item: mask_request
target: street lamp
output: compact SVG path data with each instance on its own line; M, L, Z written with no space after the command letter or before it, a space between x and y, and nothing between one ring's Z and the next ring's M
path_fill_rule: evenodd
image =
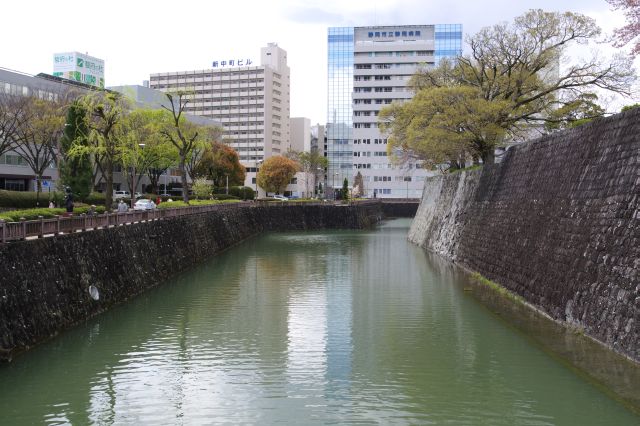
M335 201L336 197L336 192L335 181L335 177L339 175L339 172L335 172L333 176L332 183L333 198Z
M168 170L169 169L165 170L164 175L163 173L164 179L164 196L168 195L167 194L167 181L166 183Z

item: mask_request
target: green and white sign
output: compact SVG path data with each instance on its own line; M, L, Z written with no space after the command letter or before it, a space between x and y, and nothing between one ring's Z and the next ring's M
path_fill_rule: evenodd
M54 68L53 75L59 77L84 83L98 87L104 88L104 61L100 59L84 54L77 52L54 53Z

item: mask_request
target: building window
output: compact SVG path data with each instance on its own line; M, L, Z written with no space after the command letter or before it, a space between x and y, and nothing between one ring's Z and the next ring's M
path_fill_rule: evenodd
M26 191L26 189L25 180L13 179L6 179L5 182L5 188L6 190L15 191Z

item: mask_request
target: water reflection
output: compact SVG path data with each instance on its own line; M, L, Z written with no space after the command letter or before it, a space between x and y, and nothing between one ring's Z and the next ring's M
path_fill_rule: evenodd
M531 342L533 334L520 334L463 288L468 285L460 271L406 242L407 222L393 221L375 231L273 234L254 239L217 257L208 264L103 315L22 356L0 370L0 412L7 424L199 424L204 423L287 424L515 424L530 425L563 424L638 424L637 417Z

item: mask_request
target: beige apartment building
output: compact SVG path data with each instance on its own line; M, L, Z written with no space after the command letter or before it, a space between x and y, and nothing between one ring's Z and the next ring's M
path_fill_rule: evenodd
M228 65L246 65L243 60L215 61L212 68L203 70L156 73L150 75L150 87L161 91L190 90L194 92L194 100L188 104L186 112L192 115L208 117L221 123L224 129L224 136L239 154L241 163L247 167L246 186L256 187L255 179L256 171L263 160L271 156L283 154L289 149L290 139L290 70L287 64L287 53L275 43L270 43L261 49L261 60L259 66L225 66ZM223 61L224 67L220 66Z

